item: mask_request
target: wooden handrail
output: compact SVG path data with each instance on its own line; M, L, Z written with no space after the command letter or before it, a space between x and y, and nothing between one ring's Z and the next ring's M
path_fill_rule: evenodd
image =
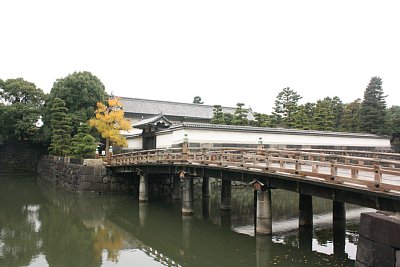
M288 150L259 149L235 147L219 147L205 148L199 147L193 148L189 147L184 149L180 148L156 149L131 152L113 155L111 165L118 166L141 164L154 164L152 163L165 164L186 163L190 164L223 166L225 168L236 168L258 172L262 172L281 173L297 177L301 179L321 179L327 182L360 186L364 186L372 190L396 191L400 193L400 168L393 168L394 165L400 167L400 161L375 158L359 157L344 155L337 155L322 153ZM384 163L390 165L389 167L383 167Z

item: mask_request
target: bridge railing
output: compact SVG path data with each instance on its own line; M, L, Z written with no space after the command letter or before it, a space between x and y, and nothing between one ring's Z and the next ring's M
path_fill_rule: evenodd
M161 164L195 164L204 166L211 165L223 168L238 169L260 173L273 173L284 174L301 179L315 179L322 180L326 182L346 185L367 187L372 190L400 192L400 161L374 158L301 151L245 148L225 147L219 147L205 148L197 147L195 148L188 148L184 151L180 148L158 149L134 152L114 155L112 161L112 166L122 166L140 164L152 164L156 163Z

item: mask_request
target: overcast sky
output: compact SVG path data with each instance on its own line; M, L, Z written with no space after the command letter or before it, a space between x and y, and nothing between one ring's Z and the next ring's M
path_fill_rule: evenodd
M362 97L371 76L380 76L383 80L383 88L389 105L400 104L400 1L337 0L333 1L309 0L250 1L218 0L184 1L154 0L131 1L43 0L0 0L0 79L21 77L36 84L46 92L50 91L54 81L76 71L89 71L101 79L109 93L122 96L184 102L191 102L194 96L200 95L206 104L214 105L235 106L237 102L242 102L256 111L270 113L276 96L285 87L290 87L303 96L302 102L315 101L326 96L338 96L346 103Z

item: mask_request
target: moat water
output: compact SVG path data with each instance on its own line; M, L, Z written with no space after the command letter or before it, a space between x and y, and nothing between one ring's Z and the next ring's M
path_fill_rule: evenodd
M273 233L272 238L254 236L253 191L249 188L232 188L232 212L221 212L219 205L220 196L218 186L213 190L211 198L204 201L198 193L195 198L195 215L191 217L181 217L180 203L163 200L155 200L145 204L138 203L136 195L77 195L30 176L0 177L0 266L72 266L187 266L191 267L278 266L353 266L356 253L359 213L368 209L347 205L347 223L333 225L331 212L332 202L314 197L314 229L298 231L298 197L295 193L275 189L272 196L273 208Z

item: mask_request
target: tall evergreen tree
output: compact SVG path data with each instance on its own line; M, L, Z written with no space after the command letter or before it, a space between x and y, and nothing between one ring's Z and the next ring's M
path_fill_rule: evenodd
M340 126L343 114L344 105L340 98L337 96L336 96L332 98L331 102L334 118L334 127L333 125L334 130L335 130L339 131L341 127Z
M360 130L360 120L361 100L359 99L347 104L344 106L343 115L341 119L341 125L340 129L341 131L354 132L359 132Z
M385 116L386 112L386 104L385 97L382 87L382 82L381 78L377 77L372 77L364 93L364 98L361 107L361 122L360 127L361 131L369 133L378 134L382 134L386 132L386 120Z
M293 115L293 118L294 124L292 128L307 130L310 130L311 128L311 123L310 118L307 113L307 110L305 105L300 105L296 111Z
M52 155L61 156L66 156L70 155L71 131L72 133L71 120L68 114L68 110L65 106L65 102L60 98L56 98L52 101L51 116L51 121L52 129L51 142L49 147L49 151Z
M81 123L81 124L78 128L78 133L73 136L71 143L71 155L77 158L93 158L95 154L96 146L95 139L94 137L90 135L90 129L87 123Z
M248 122L247 115L248 111L242 107L246 104L242 103L237 103L237 107L234 113L234 116L232 122L233 125L243 125L241 126L249 125L249 120Z
M214 124L224 124L225 122L224 118L224 114L223 114L221 105L214 105L213 113L213 117L211 119L211 123Z
M333 111L331 99L327 97L322 100L318 100L316 106L315 105L314 120L314 124L312 128L315 130L330 131L334 130L334 113Z
M278 95L275 101L275 105L274 110L272 114L272 120L274 125L279 126L287 127L289 128L294 127L295 124L294 117L293 117L296 112L298 108L298 101L302 98L296 91L292 90L288 87L282 90Z
M97 102L103 102L107 99L107 94L105 91L105 87L99 78L87 71L75 72L63 78L57 79L54 83L49 96L43 118L44 124L44 131L47 136L51 133L50 128L52 127L50 121L50 111L54 98L60 98L65 102L65 106L68 110L68 114L71 119L72 127L72 132L75 134L80 123L85 122L92 118L95 111Z

